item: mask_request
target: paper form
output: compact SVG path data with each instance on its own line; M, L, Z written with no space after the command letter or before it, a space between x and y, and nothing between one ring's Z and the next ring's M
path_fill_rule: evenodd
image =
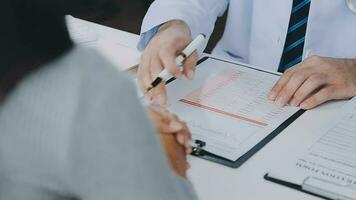
M329 125L319 130L321 131L314 133L309 133L311 137L305 137L305 142L294 148L296 153L290 154L283 157L284 162L279 164L279 165L276 169L272 169L270 175L273 177L293 183L298 184L302 184L306 177L310 176L318 178L327 182L351 188L356 192L356 98L347 103L337 115L331 120Z
M171 111L178 114L182 119L186 120L189 127L192 133L193 139L197 139L205 141L207 145L205 149L210 152L234 161L244 154L268 135L282 123L298 111L298 108L292 107L279 108L272 102L268 100L268 94L273 86L280 77L277 75L211 59L209 59L197 67L196 76L194 81L176 81L168 85L169 107Z

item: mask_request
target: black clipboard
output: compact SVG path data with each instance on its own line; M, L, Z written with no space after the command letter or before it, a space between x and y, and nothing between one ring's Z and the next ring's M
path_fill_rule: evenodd
M191 155L207 160L227 166L233 168L238 168L256 153L260 150L273 139L291 124L306 111L304 110L300 110L293 115L284 122L272 132L247 152L236 160L234 161L224 158L218 155L213 154L204 150L203 148L205 144L203 141L196 141L196 147L193 147L193 151ZM227 61L216 58L206 56L199 60L197 64L197 68L202 63L209 59L212 59L248 68L258 71L276 75L278 74L254 68L250 66L245 65ZM165 83L168 84L175 80L175 78L172 78Z
M304 193L320 198L327 200L333 200L331 199L318 194L313 193L303 190L301 185L296 184L285 181L271 177L268 173L266 175L265 173L264 179L271 182L287 187Z

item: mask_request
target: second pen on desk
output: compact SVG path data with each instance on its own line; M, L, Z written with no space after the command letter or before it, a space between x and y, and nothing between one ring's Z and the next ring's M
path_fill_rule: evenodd
M200 45L205 41L206 37L204 34L199 34L182 52L176 59L176 64L181 67L183 65L183 61L192 54L193 54L193 52L197 50ZM157 86L163 81L165 81L169 80L172 76L168 70L166 69L165 68L151 84L148 88L147 87L146 93L148 92Z

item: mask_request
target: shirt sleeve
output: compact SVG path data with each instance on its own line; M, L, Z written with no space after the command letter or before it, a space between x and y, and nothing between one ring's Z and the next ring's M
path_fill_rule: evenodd
M74 195L84 200L98 200L137 199L174 200L183 199L187 200L196 199L192 186L185 180L174 175L170 169L157 135L137 97L135 88L129 79L118 74L115 69L105 70L104 65L96 68L88 75L82 74L87 77L80 90L80 99L76 113L76 119L72 129L69 166L69 184L73 191Z
M181 20L188 24L193 38L197 36L201 33L205 34L209 39L212 34L217 17L223 15L228 6L229 0L164 0L155 0L151 5L149 9L144 18L143 23L141 29L141 35L145 33L153 28L171 20ZM200 55L205 48L207 43L197 50Z
M144 33L141 34L139 42L137 46L137 49L142 52L146 47L151 39L155 36L158 31L160 26L156 26L154 27L148 31Z

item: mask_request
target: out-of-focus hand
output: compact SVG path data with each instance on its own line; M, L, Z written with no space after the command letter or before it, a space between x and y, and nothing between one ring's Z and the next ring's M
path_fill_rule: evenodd
M183 64L183 72L176 63L176 58L192 40L192 38L189 27L185 22L178 20L172 20L162 25L156 35L151 40L145 49L141 57L140 64L138 70L138 78L142 91L145 92L152 82L164 68L167 68L172 75L179 79L184 75L189 79L193 79L196 64L198 59L198 55L196 52L186 59ZM153 101L155 104L166 105L167 101L167 97L164 83L162 83L148 94L149 100Z
M171 167L176 174L185 178L186 170L190 167L186 159L186 155L191 153L191 147L190 145L191 135L187 126L185 122L179 120L177 116L169 113L169 112L162 108L157 106L150 106L149 111L151 117L156 127L159 131L160 138Z
M270 100L275 101L277 105L282 107L288 104L288 103L293 106L299 106L303 109L311 109L325 102L330 100L345 99L350 98L356 95L356 59L341 59L312 56L296 66L287 70L273 88L270 95Z

